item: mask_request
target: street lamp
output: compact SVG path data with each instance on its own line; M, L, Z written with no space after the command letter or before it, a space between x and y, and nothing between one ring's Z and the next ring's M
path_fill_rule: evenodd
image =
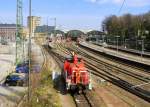
M142 41L142 54L144 54L144 38Z
M141 59L143 57L144 51L144 40L137 40L140 42L141 46Z
M105 35L102 35L103 43L105 42Z
M56 30L56 17L52 18L49 19L54 20L54 30Z
M55 35L56 37L56 31L55 33L56 29L56 17L52 18L50 18L50 20L54 20L54 30L53 39L54 37L56 42L56 40Z
M136 50L138 50L138 40L139 36L136 36L136 42L135 40L136 44Z
M144 49L145 51L144 47L145 49L144 42L145 36L142 36L142 51L141 58L144 53Z
M118 38L121 36L116 36L117 40L117 54L118 52L118 47L119 49L118 42Z
M127 46L127 41L130 39L125 39L125 47L124 47L126 50Z

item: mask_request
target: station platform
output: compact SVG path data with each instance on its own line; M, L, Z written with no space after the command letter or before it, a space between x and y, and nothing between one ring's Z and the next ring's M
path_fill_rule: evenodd
M150 52L144 52L146 51L143 52L138 50L126 48L123 46L118 46L118 50L121 51L122 51L134 54L139 55L143 54L141 55L145 56L150 57ZM106 48L113 49L117 49L117 46L112 45L108 45L108 43ZM104 46L103 45L102 43L92 42L92 43L100 46Z
M147 58L143 56L142 57L137 55L132 55L134 54L127 53L120 51L114 50L107 48L106 48L96 45L93 44L88 42L80 42L79 44L82 46L92 49L95 51L107 54L113 56L123 59L139 63L150 66L150 58Z

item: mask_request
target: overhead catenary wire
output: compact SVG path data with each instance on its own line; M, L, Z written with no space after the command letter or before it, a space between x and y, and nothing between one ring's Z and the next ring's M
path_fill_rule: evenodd
M120 8L119 9L118 14L120 14L120 12L121 12L123 7L125 4L126 0L123 0L123 1Z
M1 16L0 17L0 22L1 24L5 22Z
M5 16L5 17L0 16L0 23L3 24L14 24L16 22L14 20ZM12 16L10 16L14 18L15 16L16 15Z

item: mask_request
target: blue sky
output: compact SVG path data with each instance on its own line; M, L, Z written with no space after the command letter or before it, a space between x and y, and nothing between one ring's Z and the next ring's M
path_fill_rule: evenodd
M95 29L99 30L101 25L102 20L107 16L114 14L117 15L121 15L126 13L139 14L144 13L148 11L150 11L150 0L125 0L125 4L120 13L118 13L119 9L120 8L123 1L124 0L32 0L33 7L32 10L32 14L34 15L41 16L42 18L42 23L45 24L48 17L49 21L49 25L53 25L54 21L50 19L54 17L58 18L57 19L57 22L58 28L63 29ZM9 23L15 23L16 19L15 17L16 15L16 0L0 0L0 5L1 3L0 10L0 22ZM23 5L24 25L26 25L26 18L28 15L28 1L30 0L23 0Z

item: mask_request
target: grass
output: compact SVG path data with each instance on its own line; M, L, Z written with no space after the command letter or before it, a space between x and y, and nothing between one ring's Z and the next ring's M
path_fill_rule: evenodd
M48 68L47 66L45 71L44 69L40 74L33 73L31 77L32 78L31 82L32 80L31 84L32 82L32 96L31 94L32 98L29 100L31 100L30 103L26 103L22 105L24 106L21 107L61 107L61 106L58 93L57 92L53 87L53 82L51 76L51 71L47 70Z
M30 98L30 102L27 103L27 101L20 107L61 107L61 105L58 93L57 92L53 87L53 82L51 77L51 73L52 73L50 70L49 60L47 60L47 61L40 73L35 73L31 74L31 78L32 90L32 95L31 95L32 97Z
M33 92L33 93L30 105L33 107L61 107L61 105L59 101L59 97L56 90L53 87L53 82L51 78L51 72L49 71L43 71L41 74L41 79L39 84L38 87L31 91Z

